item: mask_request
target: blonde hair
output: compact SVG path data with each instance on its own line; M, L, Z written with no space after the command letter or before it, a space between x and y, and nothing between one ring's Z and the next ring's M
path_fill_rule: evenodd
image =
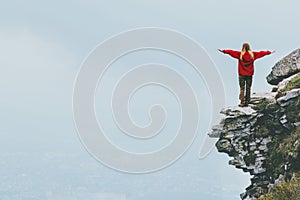
M247 52L249 53L252 59L254 59L254 55L251 49L249 44L248 43L244 43L242 46L242 48L240 56L240 60L242 60L243 55Z

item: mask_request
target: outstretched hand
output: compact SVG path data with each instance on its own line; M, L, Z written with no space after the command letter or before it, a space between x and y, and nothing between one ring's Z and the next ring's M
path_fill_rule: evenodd
M218 51L223 53L224 52L220 49L217 49Z
M270 52L272 53L271 54L275 53L277 51L274 50Z

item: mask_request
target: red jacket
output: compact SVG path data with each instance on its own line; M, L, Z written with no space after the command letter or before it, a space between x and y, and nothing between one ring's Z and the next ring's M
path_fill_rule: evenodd
M234 58L238 59L238 71L239 75L250 76L252 76L254 73L254 61L266 55L272 54L271 53L271 51L265 51L253 52L254 56L253 60L250 55L249 52L245 52L245 53L242 58L242 61L240 58L241 51L229 50L223 50L221 51L225 54L228 54Z

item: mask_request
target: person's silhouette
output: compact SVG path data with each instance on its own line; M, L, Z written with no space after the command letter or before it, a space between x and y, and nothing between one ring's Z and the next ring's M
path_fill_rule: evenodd
M249 44L245 42L242 46L242 50L241 51L229 50L223 50L219 49L217 50L225 54L229 54L232 57L238 59L238 68L239 80L240 92L239 96L240 102L239 106L243 107L248 106L250 100L252 81L252 77L254 73L254 61L257 59L261 58L266 55L268 55L275 52L276 51L261 51L255 52L257 51L252 51Z

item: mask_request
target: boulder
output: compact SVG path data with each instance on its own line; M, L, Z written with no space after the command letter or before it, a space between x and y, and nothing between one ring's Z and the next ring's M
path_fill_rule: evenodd
M297 49L291 53L275 64L270 73L266 78L268 83L269 83L272 85L276 85L284 79L299 72L300 72L300 49Z

